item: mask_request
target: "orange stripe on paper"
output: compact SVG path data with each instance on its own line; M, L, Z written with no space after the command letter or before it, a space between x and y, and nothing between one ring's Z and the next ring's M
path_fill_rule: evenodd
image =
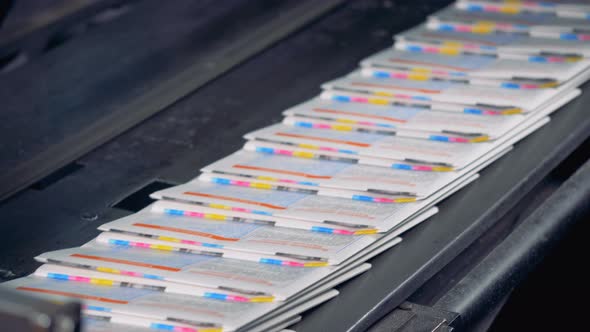
M313 136L311 135L305 135L286 133L278 132L274 135L286 137L301 138L314 140L327 142L338 143L354 146L361 147L368 147L371 145L369 144L356 142L341 140L326 138Z
M266 203L249 200L243 199L224 196L193 192L188 191L190 192L185 192L182 194L188 195L202 197L214 198L224 200L243 203L255 205L278 210L284 210L287 208L280 206L274 205Z
M134 266L151 268L161 270L169 271L174 272L178 272L182 270L180 269L166 266L137 262L113 258L104 257L91 255L77 254L72 254L71 257L75 257L80 258L100 261L130 265Z
M88 300L92 300L101 302L119 304L126 304L129 302L125 301L119 300L88 295L60 291L29 287L18 287L15 289L19 290L31 292L48 294L57 295L76 298Z
M399 123L404 123L408 122L406 120L383 116L372 115L359 112L340 111L338 110L324 109L316 108L312 111L322 113L341 114L358 116L371 119L378 119Z
M244 169L263 171L265 171L273 173L286 174L305 177L307 178L318 179L331 179L331 177L329 176L322 176L304 173L282 170L275 169L262 167L251 166L245 165L237 164L232 166L235 168Z
M233 241L231 242L239 241L239 239L233 238L228 238L220 236L213 234L202 232L189 230L178 228L165 226L155 225L140 223L135 223L132 225L139 227L155 229L164 230L179 233L204 237L222 241Z
M457 71L465 72L470 70L467 69L454 66L446 65L442 65L434 63L423 61L417 61L402 59L396 58L388 59L388 61L395 63L415 64L416 65L430 65L435 66L438 68L442 68L451 69Z
M359 82L352 82L351 85L354 86L360 86L388 88L399 90L409 91L413 91L422 93L433 94L438 94L441 92L438 90L424 89L414 88L402 87L394 85L382 84L367 83Z

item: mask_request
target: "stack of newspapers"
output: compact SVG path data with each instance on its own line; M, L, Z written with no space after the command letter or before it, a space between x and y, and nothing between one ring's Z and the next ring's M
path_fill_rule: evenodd
M586 81L590 73L590 6L570 1L459 1L431 16L423 24L395 36L394 46L364 59L353 73L322 84L322 94L284 111L284 121L246 134L244 148L207 166L188 183L151 194L157 201L138 213L101 225L101 235L80 247L43 253L35 259L45 264L29 276L4 283L5 287L58 302L74 299L83 301L86 331L279 331L298 321L301 313L338 295L335 286L372 268L367 261L400 243L400 235L437 213L437 203L478 179L478 172L511 151L513 145L550 121L549 115L581 94L577 87Z

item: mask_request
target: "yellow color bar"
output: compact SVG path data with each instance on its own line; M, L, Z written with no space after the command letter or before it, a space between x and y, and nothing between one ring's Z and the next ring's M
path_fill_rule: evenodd
M502 6L499 11L504 14L518 14L521 10L521 8L517 6Z
M159 245L154 244L150 246L150 248L160 250L168 251L172 251L175 249L171 246L161 245Z
M270 296L266 297L254 297L250 299L250 302L259 303L274 302L275 298L273 296Z
M445 55L456 55L460 54L460 50L456 48L448 47L442 47L439 49L439 53Z
M432 170L436 172L447 172L454 171L454 169L453 167L439 166L434 166L436 167L432 167Z
M335 130L344 131L351 131L353 128L351 126L345 125L332 125L331 128Z
M205 214L205 218L207 219L220 220L225 220L226 218L226 216L217 214L206 213L208 214Z
M368 98L368 102L372 104L383 105L388 105L389 103L389 101L384 99L372 98Z
M277 181L277 178L266 176L259 176L256 178L260 180L271 181Z
M231 210L231 207L226 205L214 203L212 203L208 204L209 207L218 209Z
M550 83L545 83L538 86L541 88L553 88L558 86L560 84L557 82L548 82Z
M443 41L443 43L442 44L448 47L459 48L463 46L463 43L454 41Z
M494 30L494 26L487 25L483 25L477 24L472 27L472 33L479 34L489 34L493 32Z
M522 109L517 108L504 110L500 114L507 115L522 114L523 113Z
M365 235L376 234L377 232L377 230L375 229L368 229L366 230L359 230L354 232L355 235Z
M483 136L478 137L471 139L470 138L470 142L475 143L484 142L489 140L489 136L485 135Z
M323 267L328 266L328 263L326 262L307 262L309 263L304 263L304 267Z
M178 243L181 242L180 239L175 238L166 236L159 236L158 239L164 241L170 242L174 242Z
M309 159L314 158L315 155L314 154L310 152L299 151L295 151L291 154L296 157L305 158Z
M313 145L311 144L301 143L297 145L300 146L298 147L304 148L316 150L319 149L319 146Z
M425 68L416 67L414 68L409 69L413 72L424 73L430 73L433 71L429 70L431 69Z
M111 268L105 267L97 267L96 270L100 272L116 274L119 274L120 272L119 270Z
M374 94L374 95L386 97L392 97L393 95L393 94L388 92L382 91L377 91L372 93ZM369 102L371 102L370 99Z
M250 182L250 187L261 189L268 189L268 190L272 189L272 185L268 184L253 182L251 184Z
M412 80L416 80L423 81L428 80L430 79L429 75L421 73L410 73L409 75L408 73L408 78Z
M416 198L397 198L396 200L395 198L395 203L407 203L416 202Z
M111 280L102 279L96 278L91 278L90 281L90 283L97 285L109 286L113 286L114 282Z

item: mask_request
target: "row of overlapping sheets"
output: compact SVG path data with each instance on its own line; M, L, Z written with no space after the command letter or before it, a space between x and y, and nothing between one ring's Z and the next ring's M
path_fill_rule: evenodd
M320 95L284 111L285 121L247 134L244 148L204 168L193 181L152 194L158 201L138 213L100 226L101 235L81 247L44 253L35 258L44 264L32 275L3 284L26 293L60 301L69 298L83 300L88 331L159 329L169 331L278 331L298 320L302 312L339 294L333 287L370 269L367 261L399 243L401 234L437 213L437 203L477 179L478 172L511 150L513 145L550 121L548 116L579 95L577 87L588 79L590 47L590 6L560 1L460 1L430 16L426 23L395 36L394 46L364 59L356 71L324 84Z

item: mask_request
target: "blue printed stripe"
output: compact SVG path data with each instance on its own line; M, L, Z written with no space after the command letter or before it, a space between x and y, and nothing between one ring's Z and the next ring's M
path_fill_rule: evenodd
M271 154L275 153L273 148L265 147L256 147L256 152Z
M390 166L394 169L407 170L412 170L412 166L411 165L403 164L393 164Z
M445 136L437 135L430 135L429 138L431 140L438 141L447 142L449 141L449 137Z
M205 292L204 295L205 298L209 298L219 300L227 300L227 295L225 294L215 293L209 292Z
M328 233L333 233L333 229L325 227L316 226L312 226L311 230L315 232Z
M547 58L546 58L542 56L532 56L527 59L531 62L540 62L542 63L547 62Z
M478 109L471 108L467 108L462 111L467 114L472 114L481 115L483 113L482 110Z
M385 124L379 123L374 124L379 127L392 128L396 128L396 126L395 125Z
M106 307L94 306L90 305L86 305L85 308L88 310L98 311L105 312L111 312L111 309Z
M301 182L296 182L301 185L314 186L319 186L319 184L318 183L303 181L299 181Z
M501 83L500 87L502 88L513 89L520 89L520 84L515 83L505 82L506 83Z
M455 29L456 28L452 25L448 24L440 24L437 29L440 31L454 31Z
M313 124L310 122L296 121L294 124L294 126L302 127L307 128L313 128Z
M282 265L282 261L281 260L265 258L262 258L258 261L261 263L275 265Z
M204 247L215 248L224 248L224 246L219 244L206 243L202 243L203 248Z
M121 246L130 246L130 242L125 240L123 240L109 239L109 244Z
M258 210L251 210L250 212L253 214L264 215L271 216L274 215L270 212Z
M379 78L389 78L391 76L388 72L378 71L374 71L373 74L374 77Z
M408 51L417 52L421 52L423 49L423 47L415 45L410 45L406 47L407 52Z
M211 182L221 184L229 185L231 184L231 180L227 179L220 178L214 177L212 179L211 177Z
M342 149L338 149L338 152L342 153L349 154L357 155L358 153L357 151Z
M176 209L164 209L164 213L172 215L184 215L184 211Z
M347 96L336 95L338 96L332 96L332 100L342 102L350 102L351 100L351 98Z
M472 4L468 5L466 9L467 11L478 12L484 11L484 7L481 5Z
M561 34L560 35L560 39L565 40L578 40L578 35L574 33L563 33Z
M51 273L47 273L47 278L55 279L60 280L69 280L69 276L65 274Z
M150 328L155 329L168 331L172 331L176 328L172 325L159 323L152 323L151 325L150 323Z
M352 198L354 200L362 201L366 201L373 202L373 197L369 196L359 195L353 195Z

